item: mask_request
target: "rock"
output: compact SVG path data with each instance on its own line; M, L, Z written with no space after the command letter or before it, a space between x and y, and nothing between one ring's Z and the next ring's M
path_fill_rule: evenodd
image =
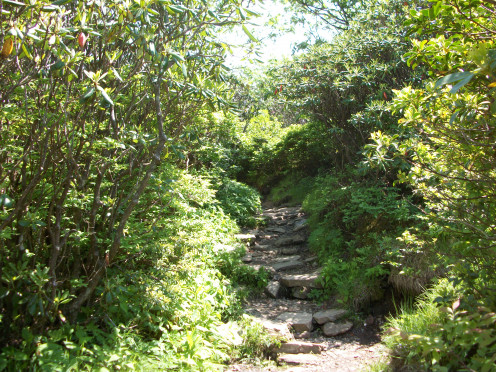
M375 321L374 316L370 314L365 320L364 322L364 326L369 326L373 325Z
M322 288L322 285L319 283L315 283L319 275L319 271L313 273L303 274L286 274L281 277L280 281L284 286L289 287L301 287L318 288Z
M282 343L280 347L274 350L278 353L293 354L298 354L302 353L307 354L320 354L323 349L324 351L325 346L321 344L307 342L297 341L291 341L287 343Z
M299 268L304 266L303 262L299 260L288 260L290 261L285 261L276 263L272 265L272 268L276 271L281 271Z
M281 239L276 240L274 244L278 247L286 246L289 245L298 244L302 243L306 241L306 239L304 236L297 234L298 235L293 235L289 237L279 238Z
M312 316L310 313L302 312L284 312L277 317L277 320L283 321L289 323L296 332L312 331Z
M307 220L303 218L304 219L298 219L294 224L293 232L298 232L306 228L307 226Z
M278 356L278 361L281 362L285 363L289 365L298 365L302 364L313 365L317 365L320 361L319 357L313 354L283 354Z
M237 234L236 233L235 238L249 245L253 244L255 242L256 236L253 234Z
M267 227L266 230L269 231L270 231L283 234L284 233L286 232L286 229L279 227Z
M270 335L277 337L281 337L288 340L293 340L294 336L289 329L287 322L277 322L266 319L255 318L255 320L263 326L267 330Z
M341 334L348 332L353 326L352 322L338 323L328 322L323 326L322 331L324 335L328 337L332 337Z
M282 286L279 281L273 281L269 282L265 289L265 292L269 297L274 298L278 298L283 297L286 291L285 287Z
M256 243L255 244L255 245L251 247L252 250L259 251L266 251L264 252L270 251L275 249L270 246L271 245L260 245Z
M304 262L309 264L317 261L318 259L318 257L316 256L312 256L307 258L304 260Z
M291 289L291 293L292 297L299 299L303 299L304 300L308 299L308 296L311 290L311 288L305 287L292 287Z
M246 254L245 256L241 258L241 261L245 263L248 263L252 261L253 259L252 255L250 254Z
M293 261L302 259L300 255L291 255L293 256L278 257L274 259L274 262L279 263Z
M320 311L314 314L313 315L313 319L319 324L324 324L330 322L332 322L344 316L347 312L347 310L341 309L330 309L326 310Z
M295 334L295 338L306 339L310 338L312 336L311 332L307 331L305 331L303 332L296 335Z
M296 255L294 254L298 253L298 249L295 247L283 247L281 250L281 254L284 255Z

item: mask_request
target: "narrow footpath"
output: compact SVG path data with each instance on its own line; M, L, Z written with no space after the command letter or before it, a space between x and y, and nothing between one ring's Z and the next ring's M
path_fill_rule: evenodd
M285 336L289 341L273 352L279 367L261 367L239 364L230 366L228 371L248 372L271 371L305 371L309 372L334 371L363 371L367 365L380 359L384 352L384 347L380 344L379 329L383 319L379 316L368 315L365 320L358 322L356 316L351 319L352 314L331 300L324 304L318 304L308 298L311 290L320 286L316 281L319 271L316 256L309 251L307 240L308 230L305 216L300 207L264 208L263 215L268 222L264 228L248 231L238 237L247 243L248 252L242 261L255 268L264 267L271 273L271 279L262 296L250 300L245 306L246 313L250 314L271 333Z

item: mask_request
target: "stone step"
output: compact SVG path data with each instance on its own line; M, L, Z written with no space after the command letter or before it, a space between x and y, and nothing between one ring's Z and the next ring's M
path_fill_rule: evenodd
M291 341L286 343L282 343L280 347L274 350L274 351L278 353L291 354L301 354L299 353L308 354L320 354L324 349L325 351L326 346L322 344L307 342L299 341Z
M344 309L327 309L313 314L313 318L317 323L321 325L329 322L333 322L343 317L348 311Z
M320 358L316 355L312 354L282 354L278 356L278 361L289 365L317 365L321 362Z
M305 287L292 287L290 292L292 297L299 299L305 300L309 298L308 297L312 289L313 288Z
M334 336L348 332L353 327L353 323L346 321L348 322L340 323L328 322L322 327L322 331L325 336L330 337L334 337Z
M282 271L296 269L300 268L304 266L304 263L298 259L294 260L291 260L287 261L279 262L272 264L272 268L276 271Z
M274 247L268 244L260 244L254 243L256 244L249 248L255 251L268 252L272 251L274 252L278 251Z
M293 246L289 247L284 247L280 250L280 254L285 255L295 255L300 250L296 247ZM306 263L306 260L305 261Z
M312 273L302 274L286 274L281 276L280 281L284 286L289 287L301 287L318 288L322 288L321 284L316 282L319 276L320 272L319 270Z
M302 235L298 234L287 237L285 237L277 239L274 243L275 246L280 247L291 245L295 245L300 244L306 242L306 238Z
M288 324L284 322L279 322L261 318L254 317L254 321L261 324L267 331L271 336L282 338L289 341L295 339L289 328Z
M276 318L279 321L288 323L296 332L300 332L311 331L313 327L312 321L313 319L312 314L305 312L284 312Z

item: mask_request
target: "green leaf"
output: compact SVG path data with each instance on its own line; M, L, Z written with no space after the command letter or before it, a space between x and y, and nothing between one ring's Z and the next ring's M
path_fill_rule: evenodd
M258 42L258 41L251 33L246 27L247 26L243 25L242 28L245 33L250 39L251 40L254 42Z
M452 88L450 92L452 93L456 93L460 88L466 84L472 79L475 74L467 71L468 72L459 72L455 73L445 76L437 81L434 88L438 88L443 86L449 84L456 82L460 82Z
M33 58L28 48L29 48L24 42L21 46L22 50L23 50L24 54L27 58L32 60Z
M59 0L52 2L52 5L58 5L58 6L67 4L72 2L74 0Z
M14 6L26 6L26 4L16 1L10 0L3 0L3 4L6 4Z
M184 77L187 78L188 74L187 76L187 69L185 64L183 63L178 63L181 68L182 72Z
M84 95L80 97L80 102L82 103L87 100L95 93L95 89L93 87L89 87L91 88L88 88Z
M185 61L184 57L180 54L174 51L169 51L169 53L172 57L173 60L177 62L180 61Z
M97 86L97 88L100 92L105 100L111 105L115 105L114 104L112 100L108 95L102 86Z
M64 61L58 60L55 64L51 66L51 70L58 70L64 67L65 65Z
M111 67L111 70L115 77L121 82L123 82L123 79L122 78L115 68Z

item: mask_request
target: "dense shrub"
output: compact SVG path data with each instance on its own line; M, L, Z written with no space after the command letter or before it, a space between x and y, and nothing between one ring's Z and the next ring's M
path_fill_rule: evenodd
M408 198L395 188L382 184L378 181L350 174L339 173L317 178L311 193L307 196L303 204L304 209L310 214L309 223L312 230L309 240L310 246L318 255L323 267L321 279L327 292L337 291L341 300L358 308L380 298L390 270L389 260L396 259L397 245L396 238L415 222L417 210L408 202Z
M474 307L471 299L463 295L464 290L458 285L445 279L424 293L415 305L404 305L399 315L394 318L390 318L386 324L385 343L392 350L393 356L392 368L398 368L407 363L406 370L453 371L463 370L482 371L493 371L496 366L496 329L494 325L496 321L496 314L484 306Z
M239 346L243 350L238 333L251 331L232 323L223 323L240 315L240 303L235 291L236 286L258 288L267 281L266 272L241 271L239 254L232 255L223 252L223 247L235 245L233 234L238 228L235 222L217 206L216 193L207 178L185 172L169 165L154 177L141 201L141 208L132 214L122 244L124 251L108 269L108 274L79 315L80 324L69 324L63 313L59 312L51 325L45 329L34 327L17 328L17 323L6 323L6 318L0 319L4 337L19 333L20 337L4 346L0 352L0 369L13 370L35 369L45 371L76 369L87 370L104 369L142 370L218 370L219 365L238 353L234 349ZM47 270L40 266L28 271L25 263L32 259L27 252L20 260L21 266L5 265L3 272L11 281L4 281L7 291L11 291L21 284L33 283L31 294L25 294L28 306L34 313L43 311L39 299L44 297L44 284L47 280ZM62 304L69 299L63 293L55 299ZM246 350L240 354L247 358ZM73 285L79 285L75 278Z
M260 196L256 190L242 183L227 178L222 180L222 182L216 195L224 212L226 213L243 226L253 226L257 224L254 215L261 212L261 207Z

